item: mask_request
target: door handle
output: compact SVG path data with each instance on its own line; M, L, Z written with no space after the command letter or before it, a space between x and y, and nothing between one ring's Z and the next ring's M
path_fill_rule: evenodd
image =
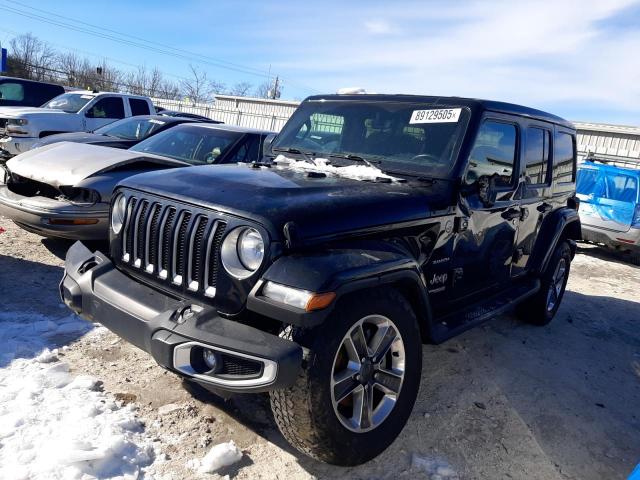
M541 213L546 213L552 210L553 206L551 204L544 202L537 207L537 210Z
M502 218L509 220L513 220L521 217L521 213L520 209L510 208L501 214Z

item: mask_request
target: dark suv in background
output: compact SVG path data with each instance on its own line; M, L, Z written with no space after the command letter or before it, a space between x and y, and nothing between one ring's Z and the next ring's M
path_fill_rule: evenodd
M9 106L34 107L39 107L55 97L66 92L63 86L54 84L23 79L0 76L0 107Z
M372 459L394 441L409 417L421 383L422 343L440 343L515 306L523 318L541 326L551 321L561 303L580 230L575 194L576 148L574 125L554 115L512 104L463 98L396 95L328 95L306 98L269 147L271 157L250 165L189 168L134 176L122 181L112 200L110 253L91 252L79 242L69 250L60 293L67 306L88 320L97 321L147 352L162 366L215 391L238 392L269 391L275 420L286 439L300 451L326 462L351 466Z

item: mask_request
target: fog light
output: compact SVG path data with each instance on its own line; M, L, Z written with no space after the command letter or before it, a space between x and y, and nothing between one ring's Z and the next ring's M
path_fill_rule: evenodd
M203 349L203 361L210 371L215 371L219 363L218 357L217 353L212 350L208 349Z

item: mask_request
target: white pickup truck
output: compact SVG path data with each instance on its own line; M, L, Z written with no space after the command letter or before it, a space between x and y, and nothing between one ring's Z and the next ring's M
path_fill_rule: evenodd
M122 118L138 115L156 114L154 107L149 97L106 92L72 91L57 96L42 106L36 108L6 107L0 108L0 158L7 158L28 151L34 143L43 137L59 133L92 131L102 126Z

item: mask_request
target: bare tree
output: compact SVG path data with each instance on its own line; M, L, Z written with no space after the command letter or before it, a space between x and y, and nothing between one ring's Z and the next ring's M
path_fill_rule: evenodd
M12 64L13 71L11 73L25 78L37 80L50 80L52 77L51 70L55 63L56 51L47 43L42 41L30 33L26 33L13 38L9 43L10 47Z
M265 81L257 86L254 93L254 96L260 98L269 98L269 92L271 88L271 82L269 81Z
M180 85L175 82L165 80L158 86L158 97L165 99L172 100L180 100L182 97L180 87Z
M191 78L182 80L181 84L183 93L186 99L194 103L201 103L210 100L211 96L211 89L210 82L207 76L207 73L191 65L189 65L191 72Z
M229 95L240 96L248 96L253 86L250 82L239 82L234 85L228 92Z

